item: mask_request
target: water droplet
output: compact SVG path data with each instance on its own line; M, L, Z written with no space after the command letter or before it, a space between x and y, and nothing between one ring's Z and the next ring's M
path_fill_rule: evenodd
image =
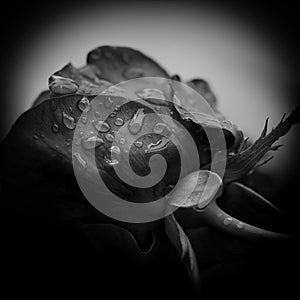
M94 114L95 117L98 118L100 117L101 113L99 111L95 111Z
M164 100L165 102L165 97L163 92L161 90L152 88L146 88L137 93L137 94L140 98L145 99L145 100L150 98L151 99L155 99Z
M59 94L59 95L75 93L79 88L79 86L74 80L67 78L55 75L52 75L49 80L49 89L55 94Z
M81 157L80 153L74 153L73 155L76 159L76 160L80 165L81 167L86 168L87 166L87 162Z
M116 159L110 159L106 158L105 161L108 165L115 165L119 163L120 162Z
M155 152L157 151L161 151L167 148L168 144L169 144L169 140L167 138L163 137L162 139L155 143L151 143L148 145L146 150L144 151L147 153Z
M116 112L112 112L109 116L110 118L114 118L116 116Z
M81 138L84 134L84 132L82 131L81 132L80 130L79 135Z
M119 141L119 143L123 145L124 143L125 145L126 139L123 137L121 137Z
M84 124L88 123L87 122L87 117L83 116L81 118L81 122Z
M121 107L120 105L116 105L114 110L117 111L119 111Z
M120 154L120 148L117 146L112 146L110 149L110 151L111 153Z
M60 130L59 129L58 123L57 125L56 123L52 125L52 130L55 134L56 133Z
M113 102L113 100L109 97L108 96L105 100L104 104L106 108L108 108L112 106Z
M239 222L236 224L237 228L242 229L244 227L244 223L243 222Z
M97 120L95 121L93 120L92 122L96 130L98 130L100 132L108 132L110 129L110 127L108 123L104 121Z
M88 111L90 108L90 103L87 97L84 96L78 103L78 106L79 110L84 111Z
M137 134L141 129L143 124L144 118L145 117L144 110L143 108L139 108L129 123L128 126L129 131L133 134Z
M104 143L103 139L102 139L95 135L96 136L92 136L85 139L81 140L82 147L88 150L93 149L98 147L102 144Z
M63 122L65 126L69 129L74 129L76 125L73 117L69 116L67 113L63 112Z
M35 135L32 137L36 140L38 140L40 138L36 135Z
M141 148L143 146L143 142L141 141L135 141L134 144L137 148Z
M154 125L153 130L154 133L159 134L163 132L167 127L168 126L164 123L158 123Z
M107 141L112 142L114 140L114 136L113 135L108 133L109 134L105 134L105 137Z
M227 217L223 220L223 224L226 225L228 225L232 223L233 219L231 217Z
M116 126L122 126L124 123L123 119L119 118L117 118L114 123Z

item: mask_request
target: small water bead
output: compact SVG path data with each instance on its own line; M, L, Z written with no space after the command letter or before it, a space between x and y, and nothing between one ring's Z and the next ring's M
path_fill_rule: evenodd
M79 86L74 80L67 78L55 75L53 75L49 80L49 88L52 93L61 95L75 93L79 88Z
M84 132L82 131L79 132L79 137L82 137L84 134Z
M141 129L143 125L143 123L145 116L144 110L143 108L139 108L129 123L128 126L129 131L133 134L137 134Z
M93 120L92 122L96 130L98 130L100 132L108 132L110 129L110 127L108 123L104 121L96 120L97 121Z
M137 93L138 96L143 99L154 99L165 100L165 98L164 94L161 90L153 88L146 88Z
M52 130L55 134L56 133L60 130L59 129L58 123L57 125L56 123L52 125Z
M84 124L88 123L87 122L87 117L86 116L82 116L81 118L81 122Z
M110 148L110 152L113 153L118 154L119 156L120 152L121 152L119 147L117 146L113 146Z
M84 111L88 111L90 108L90 103L87 97L84 96L78 103L78 107L80 111L81 109L82 113Z
M107 141L112 142L113 142L114 138L115 137L111 134L107 133L106 135L105 133L105 137Z
M113 104L113 100L109 97L108 96L105 100L104 104L106 108L110 108Z
M143 142L141 141L135 141L134 144L137 148L141 148L143 146Z
M240 222L239 222L236 224L237 228L242 229L244 227L244 223Z
M114 110L117 111L119 111L121 107L120 105L116 105Z
M232 223L233 219L232 217L227 217L223 220L223 224L226 225L228 225Z
M159 134L163 132L164 130L168 128L166 124L164 123L158 123L154 125L153 130L154 133Z
M81 143L83 147L84 148L88 150L93 149L98 147L104 143L103 139L102 139L95 135L82 140Z
M124 123L123 119L121 118L117 118L114 123L116 126L122 126Z
M79 164L81 167L86 168L87 166L87 162L81 157L80 153L74 153L73 155L76 159L76 160Z
M120 144L124 145L126 141L127 140L123 137L121 137L119 141Z
M155 143L151 143L148 145L146 150L144 151L147 153L155 152L157 151L161 151L167 148L168 144L169 144L169 140L167 138L163 137L163 138Z
M116 159L110 159L106 158L105 161L107 164L113 166L111 165L115 165L119 163L120 162Z
M32 137L36 140L38 140L40 138L36 135L35 135Z
M75 128L76 125L75 122L74 118L67 114L68 113L63 112L63 122L66 127L66 128L71 129L71 130Z

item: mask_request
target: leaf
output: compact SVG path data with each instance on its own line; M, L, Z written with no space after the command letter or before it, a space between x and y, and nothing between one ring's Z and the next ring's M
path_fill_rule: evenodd
M274 145L275 142L281 137L288 133L292 126L300 122L300 104L298 104L295 110L285 119L285 114L276 127L274 128L267 134L267 129L268 121L266 120L263 130L259 138L254 143L247 147L246 145L246 141L244 141L236 154L227 157L226 166L226 171L223 178L223 182L227 184L228 183L238 180L248 175L255 167L260 166L268 162L268 160L261 161L267 152L272 151L276 151L279 147L279 145ZM214 163L214 167L215 171L218 167L218 163L222 166L225 162L217 161ZM211 169L211 165L207 165L204 169Z
M191 279L197 291L200 289L200 279L197 261L195 253L189 240L187 236L179 224L172 213L165 218L165 227L167 235L170 241L176 249L181 259L184 264Z
M219 175L213 172L206 170L201 170L190 173L186 176L177 184L175 188L170 194L171 201L168 203L171 205L181 207L191 207L195 206L200 209L201 209L208 205L212 199L220 195L221 191L222 184L222 180Z

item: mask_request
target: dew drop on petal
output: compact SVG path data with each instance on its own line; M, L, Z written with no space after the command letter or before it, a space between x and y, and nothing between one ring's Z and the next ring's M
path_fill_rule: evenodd
M116 126L122 126L124 123L123 119L121 118L117 118L114 123Z
M158 123L154 125L153 130L154 133L159 134L163 132L167 127L168 126L164 123Z
M113 166L111 165L115 165L119 163L120 162L116 159L110 159L106 158L105 161L107 164Z
M87 122L87 117L83 116L81 118L81 122L84 124L88 123Z
M109 97L108 96L105 100L104 104L106 108L110 108L113 104L113 100Z
M85 139L81 140L82 147L88 150L93 149L98 147L102 144L104 143L103 139L95 135L96 136L92 136Z
M117 146L112 146L110 149L110 151L111 153L120 154L120 148Z
M143 146L143 142L141 141L135 141L134 144L137 148L141 148Z
M57 125L56 123L52 125L52 130L55 134L56 133L60 130L59 129L58 123Z
M128 126L129 131L133 134L137 134L141 129L143 125L144 118L145 118L144 110L143 108L139 108L129 123Z
M113 142L114 138L115 137L111 134L107 133L106 135L105 133L105 137L107 141L112 142Z
M108 132L110 129L110 127L108 123L104 121L96 120L95 122L95 120L92 122L96 130L98 130L100 132Z
M75 123L74 118L67 114L68 113L63 112L63 122L66 127L66 128L71 129L71 130L75 128L76 124Z
M164 137L163 138L155 143L150 143L145 151L147 153L155 152L160 151L161 151L167 148L169 143L169 139L168 139Z
M239 222L236 224L237 228L242 229L244 227L244 223L243 222Z
M81 112L85 111L88 111L90 107L90 103L87 97L84 96L81 100L78 101L78 106L79 110L83 111Z
M49 88L54 94L58 94L61 95L75 93L79 89L79 85L73 80L68 78L60 77L62 76L53 75L49 80Z
M145 88L136 94L143 99L154 99L165 100L165 98L164 94L161 90L152 88Z
M126 139L123 137L121 137L119 141L119 143L123 145L124 143L125 145Z
M233 219L231 217L227 217L223 220L223 224L226 225L228 225L232 223Z
M75 153L72 155L76 158L76 162L80 164L79 165L83 168L86 168L87 166L87 162L81 157L80 153Z
M36 140L38 140L40 138L36 135L35 135L32 137Z

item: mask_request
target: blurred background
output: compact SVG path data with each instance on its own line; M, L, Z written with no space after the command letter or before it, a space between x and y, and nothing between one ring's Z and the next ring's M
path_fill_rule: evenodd
M252 5L223 4L182 1L139 1L121 2L115 1L111 4L102 2L76 4L64 1L46 4L26 3L24 7L19 5L7 12L10 16L10 23L5 25L11 32L6 41L5 53L2 57L4 69L4 87L5 103L3 112L1 138L5 136L16 119L29 108L40 92L47 88L47 82L50 75L70 62L77 67L84 65L87 53L94 48L103 45L128 46L141 51L162 65L171 74L179 74L183 80L202 78L208 81L219 102L219 108L232 122L237 124L252 140L258 137L268 115L270 128L279 122L284 112L288 113L294 108L298 85L297 50L294 36L296 20L293 19L293 6L276 7L274 3L272 8ZM289 174L296 168L295 163L299 149L296 140L300 128L295 128L279 142L285 145L278 150L273 160L260 169L264 172L270 173L281 181L289 180Z

